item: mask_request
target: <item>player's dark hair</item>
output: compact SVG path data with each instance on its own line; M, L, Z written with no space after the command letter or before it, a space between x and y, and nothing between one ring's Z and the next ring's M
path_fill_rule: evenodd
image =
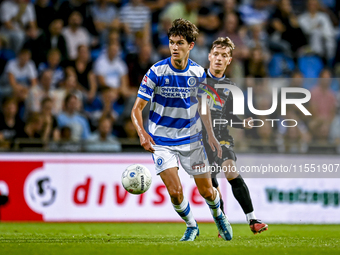
M217 47L221 47L223 48L228 47L230 50L230 56L232 56L232 52L235 48L235 45L229 37L218 37L212 44L210 51L215 48Z
M190 44L191 42L195 42L199 32L198 28L192 23L190 21L180 18L175 20L172 23L172 25L168 32L168 38L170 38L172 36L181 36Z

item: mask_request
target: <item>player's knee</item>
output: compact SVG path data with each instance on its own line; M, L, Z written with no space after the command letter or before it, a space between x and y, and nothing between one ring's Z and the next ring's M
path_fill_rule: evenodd
M183 192L181 187L173 187L168 189L170 197L175 200L181 200L182 195L183 197Z
M211 200L210 201L214 200L214 194L215 196L214 190L211 186L210 188L204 188L200 190L200 192L201 196L207 200Z

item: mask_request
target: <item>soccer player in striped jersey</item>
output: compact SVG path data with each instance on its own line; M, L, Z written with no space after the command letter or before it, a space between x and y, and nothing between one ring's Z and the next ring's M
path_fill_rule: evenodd
M222 153L220 145L213 134L210 116L210 111L205 115L200 116L198 107L200 94L199 85L206 75L203 68L189 59L189 54L193 47L198 33L197 27L189 21L182 19L175 19L168 33L171 57L160 61L152 66L144 77L139 89L137 98L131 113L131 118L140 138L140 142L144 149L152 153L156 171L166 186L175 210L186 223L187 228L180 241L193 241L199 234L199 230L188 201L183 195L182 186L178 174L178 159L187 173L193 176L200 193L205 199L209 207L220 234L224 240L232 240L232 228L227 218L220 208L219 192L212 185L210 173L207 169L208 163L202 140L202 121L207 130L209 147L221 157ZM143 127L142 111L150 99L151 103L148 124L148 134Z
M203 141L208 157L209 163L212 165L217 164L222 168L225 175L232 188L233 195L239 203L245 214L251 230L255 234L260 233L268 229L268 225L257 219L254 212L253 207L248 188L241 175L236 171L236 162L237 158L233 149L234 143L233 137L229 134L228 125L231 121L239 124L232 124L233 127L240 128L251 129L252 118L250 117L243 122L239 117L233 114L233 96L228 89L219 88L215 88L215 84L228 84L235 85L230 79L226 78L224 74L227 67L232 62L232 52L235 47L234 43L228 38L220 37L213 42L209 55L210 66L208 70L205 70L207 77L207 84L211 87L215 89L221 100L222 106L216 97L216 105L212 98L208 98L208 103L210 107L212 120L218 119L228 120L229 123L217 125L213 127L214 133L221 145L222 149L222 158L217 157L216 153L210 149L206 137L206 133L203 126ZM219 184L216 178L216 173L212 173L212 182L214 187L218 189ZM221 208L223 211L223 201L220 193L220 200ZM214 93L208 86L208 90L214 94Z

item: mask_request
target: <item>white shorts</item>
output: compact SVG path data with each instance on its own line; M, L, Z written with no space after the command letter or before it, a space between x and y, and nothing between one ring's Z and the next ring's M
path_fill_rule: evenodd
M189 175L197 175L202 174L208 172L209 166L206 153L202 141L198 141L193 143L175 146L152 145L155 150L153 154L153 158L155 165L157 176L163 171L167 169L175 167L179 167L178 160Z

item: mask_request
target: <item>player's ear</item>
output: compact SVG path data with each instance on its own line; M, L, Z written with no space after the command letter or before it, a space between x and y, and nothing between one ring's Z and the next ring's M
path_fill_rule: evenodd
M189 44L189 50L192 50L195 44L196 43L192 42Z
M230 57L228 61L228 65L230 65L232 60L232 57Z

